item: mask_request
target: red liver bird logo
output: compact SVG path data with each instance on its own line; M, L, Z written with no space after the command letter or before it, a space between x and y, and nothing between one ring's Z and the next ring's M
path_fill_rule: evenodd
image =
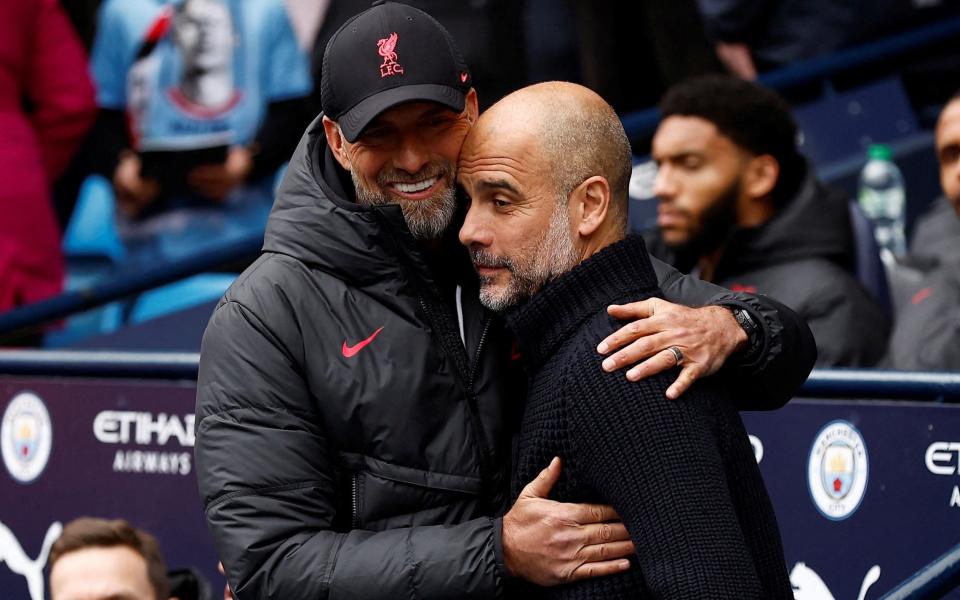
M403 67L397 63L398 56L396 52L396 48L398 41L398 34L395 31L386 38L378 40L377 44L378 48L378 53L384 60L380 67L381 78L393 75L402 75L404 71Z

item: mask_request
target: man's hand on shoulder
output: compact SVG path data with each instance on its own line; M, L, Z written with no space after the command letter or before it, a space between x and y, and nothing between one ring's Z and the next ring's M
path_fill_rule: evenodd
M691 308L658 298L652 298L638 302L608 307L608 314L619 320L633 320L603 340L596 349L601 355L616 351L603 361L603 369L608 372L632 365L625 375L631 381L637 381L677 366L681 366L681 372L666 393L668 398L677 400L698 378L710 375L718 371L732 354L746 345L748 337L728 307L716 306Z
M502 542L505 566L510 574L542 586L549 586L589 578L614 574L628 569L630 565L626 558L634 553L634 547L627 531L612 508L604 505L563 503L549 500L548 495L559 478L561 467L559 458L554 458L548 467L524 488L513 507L503 518Z

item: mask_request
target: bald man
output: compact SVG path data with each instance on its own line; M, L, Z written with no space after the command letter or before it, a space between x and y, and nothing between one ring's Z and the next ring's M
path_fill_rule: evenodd
M641 238L626 236L627 190L632 161L628 141L615 111L593 92L571 83L546 83L526 88L504 98L485 113L467 136L460 158L458 180L471 201L460 235L480 276L480 300L488 309L505 312L531 380L514 465L514 489L532 478L549 462L547 473L520 491L518 503L528 497L610 504L622 518L637 549L631 570L558 587L530 590L535 595L562 598L792 598L775 517L741 421L724 392L728 386L716 375L692 385L685 403L668 402L663 396L674 375L662 373L635 384L600 370L594 342L618 328L605 307L631 298L659 296L657 278ZM504 518L504 558L509 570L522 575L537 562L510 552L510 514Z
M924 371L960 371L960 284L960 91L943 108L936 127L936 147L940 170L940 181L946 200L919 224L914 238L912 252L916 265L929 264L929 271L904 294L910 300L899 303L885 366L896 369Z

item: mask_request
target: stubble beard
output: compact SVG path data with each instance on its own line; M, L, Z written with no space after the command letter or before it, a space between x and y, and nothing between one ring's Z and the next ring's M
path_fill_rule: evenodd
M357 176L354 170L350 171L356 193L358 203L367 205L399 204L408 228L415 239L422 240L430 240L440 238L452 221L456 211L456 194L453 183L453 166L440 163L426 167L421 173L431 173L428 178L420 174L412 176L402 174L396 171L383 171L377 177L377 189L371 189ZM385 191L388 182L412 182L424 180L434 176L444 182L445 186L431 198L420 200L413 200L392 196Z
M510 275L506 285L498 288L490 277L480 276L480 301L487 308L495 312L502 312L529 299L547 283L576 266L580 261L580 255L570 231L570 220L565 199L554 210L547 229L536 245L530 260L520 263L510 258L497 256L480 248L470 250L474 266L505 267Z
M721 194L717 201L710 205L701 215L699 227L693 231L688 239L680 243L666 245L686 260L696 260L705 255L709 254L727 242L736 226L736 204L741 190L741 180L738 178Z

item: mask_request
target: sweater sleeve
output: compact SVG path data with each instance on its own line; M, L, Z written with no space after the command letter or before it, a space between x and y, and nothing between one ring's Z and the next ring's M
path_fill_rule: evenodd
M449 526L416 526L377 531L357 530L343 531L344 514L337 515L345 491L338 482L337 462L303 377L295 339L282 337L243 304L233 301L218 306L204 335L198 381L196 444L197 475L206 520L237 597L287 600L337 598L492 598L500 595L500 572L497 567L495 520L480 518Z
M564 374L564 405L567 417L572 468L579 478L617 511L632 537L643 578L654 598L760 598L761 584L744 539L722 465L713 399L704 393L702 382L695 385L682 403L666 400L665 391L675 372L650 378L637 385L616 374L603 374L586 343Z

